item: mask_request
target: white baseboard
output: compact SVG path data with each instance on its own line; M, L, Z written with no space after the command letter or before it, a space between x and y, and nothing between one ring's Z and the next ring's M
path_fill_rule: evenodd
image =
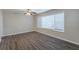
M1 36L0 38L0 43L1 41Z
M38 32L49 36L57 38L68 42L73 43L79 45L79 43L71 41L65 38L62 38L57 36L44 33L37 31Z
M4 35L2 35L2 37L14 35L16 35L26 33L31 32L33 31L29 31L27 32L23 32L15 33Z

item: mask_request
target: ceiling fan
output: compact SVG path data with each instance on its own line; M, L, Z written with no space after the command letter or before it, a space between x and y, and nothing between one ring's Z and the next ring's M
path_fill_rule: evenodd
M37 13L32 11L31 9L26 9L26 12L25 10L24 15L36 15Z

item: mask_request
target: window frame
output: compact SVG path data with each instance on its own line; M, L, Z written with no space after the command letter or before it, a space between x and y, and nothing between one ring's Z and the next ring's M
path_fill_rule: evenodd
M65 21L63 26L64 26L64 29L63 30L55 28L56 27L48 28L44 28L40 26L37 27L43 29L48 29L59 32L65 32ZM58 14L62 14L63 13L64 15L64 12L59 12L61 13L50 14L52 15L41 16L37 18L41 18L39 19L41 20L42 17L50 16L54 15L54 24L55 22L55 15ZM65 20L65 18L63 19ZM41 23L40 24L41 26ZM55 24L54 25L55 27ZM41 22L41 21L40 21L40 22Z

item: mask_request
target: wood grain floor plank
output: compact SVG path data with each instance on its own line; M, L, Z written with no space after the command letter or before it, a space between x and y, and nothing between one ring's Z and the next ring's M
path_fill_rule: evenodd
M64 41L56 38L45 35L37 32L28 32L30 33L26 33L15 35L3 37L1 42L0 45L0 50L79 50L79 45L74 44L69 42Z

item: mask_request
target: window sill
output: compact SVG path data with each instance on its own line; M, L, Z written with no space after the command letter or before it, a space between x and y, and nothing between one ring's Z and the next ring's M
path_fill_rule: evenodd
M42 28L37 28L40 29L52 30L52 31L64 33L64 31L59 29L54 29Z

